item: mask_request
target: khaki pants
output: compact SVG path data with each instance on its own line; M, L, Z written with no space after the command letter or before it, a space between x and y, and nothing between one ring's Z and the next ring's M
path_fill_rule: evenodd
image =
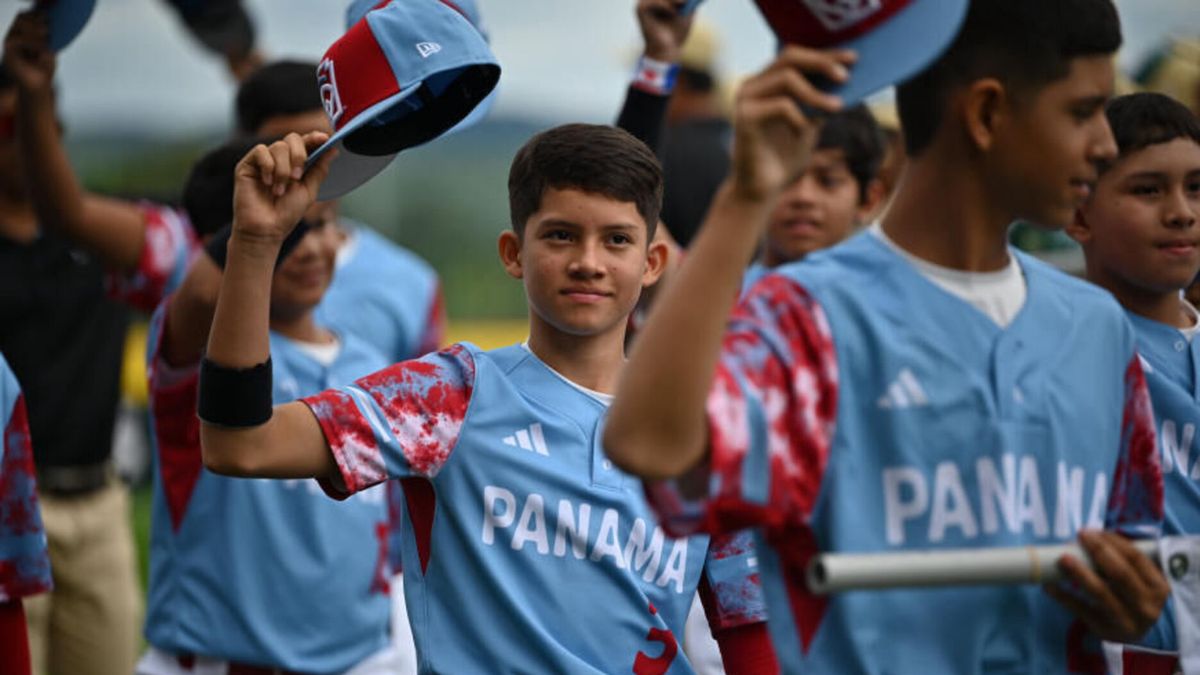
M128 491L114 479L107 487L80 497L57 497L47 494L39 495L55 590L25 600L34 673L40 675L124 675L133 671L137 656L142 608L141 594L137 578Z

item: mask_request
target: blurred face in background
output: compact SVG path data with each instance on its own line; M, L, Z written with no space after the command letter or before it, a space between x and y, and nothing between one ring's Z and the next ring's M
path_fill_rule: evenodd
M334 210L329 202L316 202L305 214L305 220L311 224L310 229L274 272L271 293L271 319L291 320L315 309L331 283L340 239Z
M814 151L810 164L800 176L785 190L770 217L764 250L763 261L768 268L801 259L815 251L829 247L847 238L876 206L870 195L864 202L859 183L846 164L843 150L839 148L827 148ZM869 195L879 192L873 189L867 191Z

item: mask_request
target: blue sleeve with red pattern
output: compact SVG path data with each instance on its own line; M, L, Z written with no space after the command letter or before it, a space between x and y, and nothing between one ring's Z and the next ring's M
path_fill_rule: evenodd
M1152 404L1139 357L1135 355L1130 360L1125 373L1125 395L1120 453L1107 508L1105 526L1135 537L1156 537L1160 535L1164 512L1164 482L1157 445Z
M704 569L704 576L700 588L701 597L709 624L714 635L729 629L767 620L767 612L760 582L756 550L752 533L748 529L716 536L711 539Z
M707 401L710 483L708 498L700 502L686 500L671 480L647 485L647 494L668 529L675 535L701 530L716 534L760 525L775 531L806 522L817 500L834 433L838 387L838 367L829 324L820 306L799 283L780 275L768 275L744 296L734 313L724 339L716 376Z
M157 455L155 465L158 470L166 506L173 529L177 531L181 525L196 484L202 472L203 462L199 435L200 423L196 414L198 397L199 363L172 368L161 356L168 312L169 302L168 298L162 301L150 320L147 349L148 353L147 364L150 416L153 447Z
M0 354L0 426L3 432L3 441L0 445L0 604L46 591L52 587L46 538L38 504L31 443L25 401L15 377L4 359Z
M188 267L200 249L192 227L184 213L171 207L144 202L139 204L145 224L144 244L136 271L124 274L111 273L108 279L108 290L111 297L146 312L152 312L168 294L172 293L182 282Z
M357 380L354 384L301 399L309 406L319 423L339 469L348 495L391 478L420 477L433 478L448 459L459 437L475 384L475 364L473 355L461 344L448 349L394 365Z

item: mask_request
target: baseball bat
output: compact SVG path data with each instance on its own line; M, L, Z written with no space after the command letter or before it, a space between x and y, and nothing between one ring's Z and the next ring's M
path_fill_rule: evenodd
M1057 582L1062 576L1056 562L1067 553L1090 565L1088 556L1079 544L999 548L930 550L877 553L818 554L809 563L806 576L809 589L814 593L823 595L853 590L974 585L1041 583ZM1158 539L1133 541L1138 549L1157 563L1160 551Z

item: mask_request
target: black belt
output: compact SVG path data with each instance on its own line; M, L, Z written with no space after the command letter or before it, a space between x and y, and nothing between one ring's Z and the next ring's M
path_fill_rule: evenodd
M110 480L111 470L109 463L105 463L70 466L54 466L38 467L36 471L39 491L50 495L64 497L80 496L94 492L106 486Z

